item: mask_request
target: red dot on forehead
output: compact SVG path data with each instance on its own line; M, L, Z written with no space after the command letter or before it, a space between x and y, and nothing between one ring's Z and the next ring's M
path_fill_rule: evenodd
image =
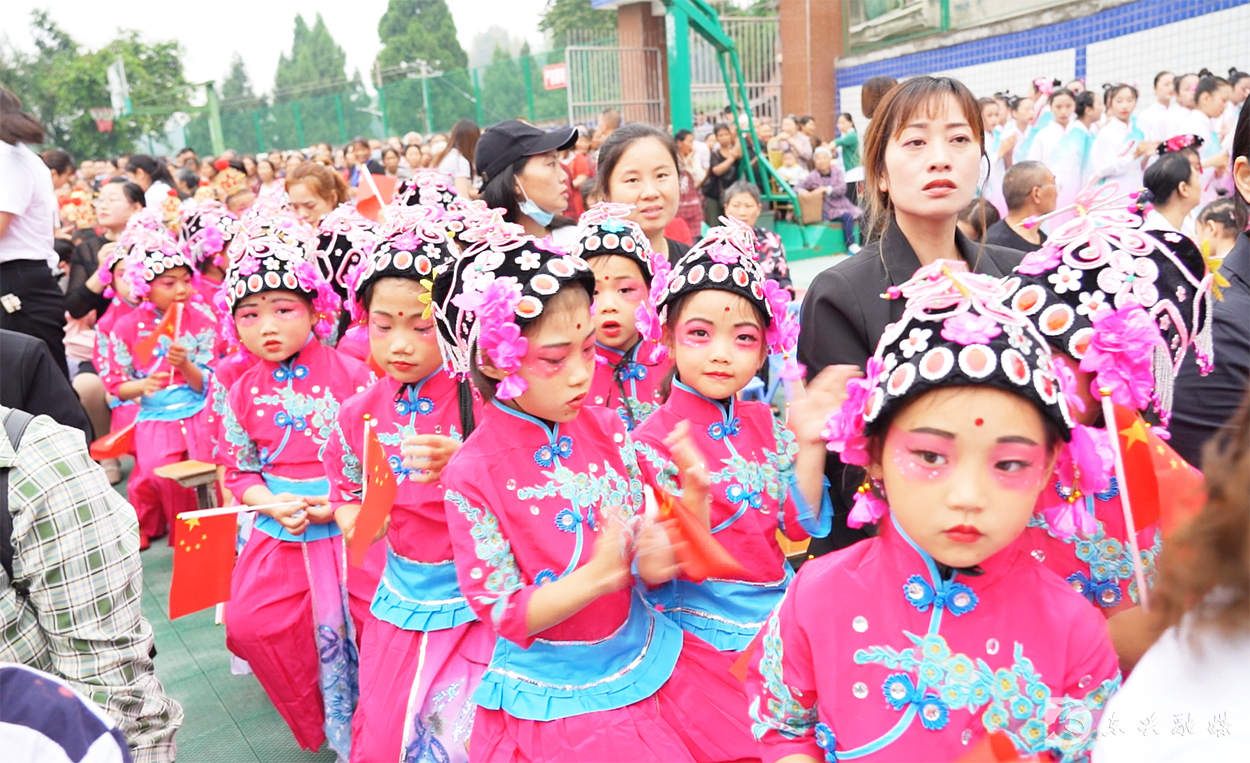
M399 311L398 313L398 317L403 317L404 315L403 311Z
M976 418L974 422L977 427L979 427L983 426L984 422L985 421L981 418Z
M730 312L730 307L727 306L723 308L725 312Z
M582 326L582 324L578 323L576 326L577 329L580 329Z

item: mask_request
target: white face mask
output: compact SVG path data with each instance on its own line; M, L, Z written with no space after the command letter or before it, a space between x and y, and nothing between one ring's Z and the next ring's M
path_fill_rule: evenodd
M519 211L527 216L537 224L546 229L554 219L554 213L545 211L529 198L522 185L518 182L518 187L524 200L519 205Z

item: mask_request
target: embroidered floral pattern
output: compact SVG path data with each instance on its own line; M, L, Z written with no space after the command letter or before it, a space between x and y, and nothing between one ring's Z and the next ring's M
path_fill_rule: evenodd
M496 627L500 626L510 595L523 588L518 567L507 540L503 536L498 519L488 508L478 508L469 504L468 500L455 491L447 490L446 497L471 523L470 535L474 540L474 547L477 558L489 568L483 586L494 596L477 596L479 603L491 606L491 616Z
M752 699L748 712L753 721L751 729L755 738L759 741L770 729L789 739L796 739L816 732L819 711L815 705L808 707L797 700L784 679L783 668L784 657L778 612L780 605L769 615L761 643L762 653L759 665L764 691L768 698L765 705L761 706L761 697L757 696Z

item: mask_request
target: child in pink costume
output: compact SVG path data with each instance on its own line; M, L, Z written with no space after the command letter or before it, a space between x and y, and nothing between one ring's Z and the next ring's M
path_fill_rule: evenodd
M111 300L108 308L95 324L95 343L93 351L93 364L99 376L103 379L109 372L110 346L113 328L117 322L136 309L138 305L131 301L131 293L128 279L124 277L127 250L113 243L107 252L102 249L103 256L98 271L98 278L105 287L104 295ZM137 400L124 401L110 395L108 401L111 411L110 432L116 432L135 422L140 408ZM97 433L100 437L105 433Z
M338 298L305 258L305 249L275 228L236 237L231 246L231 261L219 300L245 349L259 359L228 389L220 443L226 486L241 503L260 506L252 530L235 566L227 612L226 644L232 653L247 661L302 748L316 750L325 741L344 758L349 754L351 719L357 696L357 651L346 583L361 570L345 570L341 535L328 501L329 487L322 462L327 444L336 434L340 402L364 389L372 380L368 369L321 344L337 316ZM364 614L367 600L357 605Z
M469 750L471 761L709 761L755 759L735 680L711 667L717 654L646 604L633 584L631 560L643 581L658 583L673 575L672 553L661 526L642 523L643 486L626 428L615 411L585 405L594 369L594 327L590 312L593 275L586 262L525 236L518 225L467 232L482 241L436 277L433 295L445 355L456 373L470 373L487 401L481 422L443 471L447 517L460 586L475 612L499 636L489 665L473 698L478 706Z
M1000 304L1009 295L1002 281L965 272L963 262L939 260L922 268L889 296L908 300L901 320L887 327L863 378L847 383L847 399L826 424L826 438L848 463L867 466L869 476L850 515L855 525L882 520L878 536L805 564L764 627L748 680L751 713L764 760L887 761L956 760L992 729L1005 732L1021 754L1052 753L1064 760L1086 760L1099 714L1121 679L1104 618L1031 554L1023 532L1072 427L1065 395L1045 342L1025 317ZM1019 336L1030 338L1031 346L1021 350Z
M109 394L122 401L139 400L135 432L136 464L128 487L129 499L139 516L141 533L150 539L164 536L177 513L196 509L195 492L154 474L155 468L187 459L195 451L199 430L198 414L204 409L218 335L212 310L194 298L196 272L163 226L146 223L147 214L134 215L119 240L119 248L127 249L125 278L139 306L113 324L108 341L107 371L101 375ZM161 335L150 352L142 341L158 329L176 302L181 315L170 333Z
M474 422L474 400L468 382L458 382L442 370L429 293L434 268L458 253L440 225L420 208L403 207L386 220L393 232L362 262L354 278L353 312L367 321L372 356L387 375L344 403L339 413L339 434L327 446L325 462L337 522L350 537L363 494L362 456L366 434L371 428L382 446L398 483L398 494L384 531L386 562L361 638L360 701L353 720L352 759L357 761L436 760L465 763L475 706L471 699L493 648L494 634L478 620L457 584L439 474Z
M1209 324L1212 276L1192 240L1175 232L1141 231L1138 208L1111 182L1080 199L1082 215L1056 229L1043 248L1026 256L1008 285L1014 290L1010 305L1027 316L1046 339L1077 394L1069 401L1078 424L1073 435L1074 448L1088 452L1086 468L1076 469L1062 461L1054 484L1042 493L1041 508L1027 533L1035 554L1108 617L1140 603L1132 550L1114 466L1114 451L1103 413L1101 390L1105 390L1113 403L1133 411L1154 411L1165 426L1170 416L1173 382L1192 345L1203 369L1212 366L1212 350ZM1147 586L1151 583L1161 545L1161 530L1157 523L1135 528L1135 540ZM1193 469L1173 452L1176 468Z
M670 270L667 259L651 250L648 240L636 223L626 218L632 206L603 202L593 206L582 215L574 254L585 259L595 272L594 316L596 331L596 370L590 393L591 404L616 410L631 432L663 403L661 389L671 366L659 345L641 341L636 322L636 312L647 303L654 278Z
M738 401L736 397L766 361L770 352L791 353L798 335L797 319L787 313L790 292L765 276L754 255L755 236L747 225L726 217L726 226L715 227L668 271L657 276L653 284L654 306L640 308L643 342L654 346L662 338L677 367L668 401L634 432L641 466L649 485L674 495L682 493L665 439L686 421L692 441L709 465L711 486L710 531L745 569L733 579L716 578L696 583L681 577L646 594L649 599L683 627L725 654L726 670L738 652L746 649L794 576L776 537L780 528L791 541L827 535L832 517L823 478L824 446L817 435L802 444L772 413L767 403Z

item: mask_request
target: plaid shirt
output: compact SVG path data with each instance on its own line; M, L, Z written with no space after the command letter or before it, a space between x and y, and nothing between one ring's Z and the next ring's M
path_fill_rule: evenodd
M80 431L57 424L46 416L38 416L26 429L17 455L7 437L0 434L0 468L10 467L8 501L13 520L14 578L29 587L29 600L20 599L0 569L0 660L26 664L59 677L104 708L116 720L132 748L136 763L159 763L176 758L174 735L184 719L181 705L163 692L149 656L153 643L151 626L141 613L142 569L139 556L137 519L132 508L113 490L101 469L89 457ZM0 419L9 410L0 406Z

